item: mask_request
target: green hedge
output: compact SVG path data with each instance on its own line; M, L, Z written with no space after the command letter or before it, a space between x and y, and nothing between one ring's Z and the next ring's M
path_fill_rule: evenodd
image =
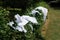
M6 24L10 21L15 19L12 19L13 17L12 17L13 15L17 14L17 13L21 15L24 15L24 14L20 14L19 11L11 11L9 12L8 10L2 8L0 8L0 40L44 40L44 38L41 36L40 32L38 30L41 26L42 25L42 20L41 19L43 17L43 15L39 16L36 17L39 22L39 25L35 25L33 24L34 31L33 32L30 30L30 28L28 24L26 25L26 29L29 30L27 33L24 33L24 32L19 32L19 31L15 30ZM26 13L30 13L28 11L26 11L25 15L30 15L31 16L30 14L26 14ZM10 14L12 14L10 15ZM28 9L29 10L29 9ZM11 15L12 15L12 16Z

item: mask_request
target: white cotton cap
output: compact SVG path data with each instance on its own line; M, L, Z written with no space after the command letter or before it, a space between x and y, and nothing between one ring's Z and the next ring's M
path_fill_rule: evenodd
M38 23L35 17L32 17L24 15L22 17L27 20L33 23L38 24Z
M6 24L10 26L12 27L14 23L13 21L10 22Z

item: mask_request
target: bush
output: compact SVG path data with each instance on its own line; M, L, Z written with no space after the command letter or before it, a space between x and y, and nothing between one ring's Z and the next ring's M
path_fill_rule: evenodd
M6 24L12 19L9 17L13 17L8 14L12 14L7 10L2 8L0 8L0 40L44 40L41 35L38 31L39 27L41 27L40 23L39 25L34 25L33 23L34 31L33 32L31 31L29 25L27 23L26 28L28 30L30 30L26 33L17 31L18 30L15 30ZM14 11L13 13L15 13ZM13 18L12 20L14 20ZM17 11L17 13L18 13L18 12ZM29 15L29 14L28 13L28 15ZM39 21L40 21L40 20L39 19Z
M3 2L2 6L5 7L7 7L18 8L26 9L27 7L34 6L35 3L40 1L36 0L3 0L5 1L1 1Z

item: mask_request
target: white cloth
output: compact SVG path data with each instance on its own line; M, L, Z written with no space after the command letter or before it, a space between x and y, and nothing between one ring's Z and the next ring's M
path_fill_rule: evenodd
M13 21L8 23L11 27L21 32L22 32L22 31L26 33L27 31L24 27L29 21L36 24L38 23L35 17L26 16L26 15L21 16L18 14L16 15L15 16L16 20L14 21L18 24L17 25L16 27L13 26L14 22ZM33 29L33 28L30 24L32 31Z
M15 28L20 31L24 31L26 34L27 30L23 27L29 22L26 20L18 14L16 15L15 16L17 25L19 25Z
M16 28L15 29L21 32L27 33L26 32L28 31L23 27L25 26L16 26Z
M33 9L31 14L36 15L34 14L39 13L39 11L34 10Z
M15 14L16 22L19 26L20 24L20 26L25 25L29 22L18 14L16 16Z
M24 15L21 17L33 23L38 24L38 23L35 17L32 17Z
M22 27L18 26L17 25L15 29L22 32L23 31Z
M35 10L38 9L38 10L42 10L43 14L46 16L47 16L48 10L48 9L40 6L40 7L35 8Z
M12 26L13 26L14 22L12 21L8 23L6 24Z
M43 15L44 22L46 20L47 12L48 14L48 9L40 6L38 7L36 7L33 11L32 9L32 13L34 16L37 11L39 14L39 10L38 12L37 9L42 11ZM40 13L40 15L41 15L41 14Z

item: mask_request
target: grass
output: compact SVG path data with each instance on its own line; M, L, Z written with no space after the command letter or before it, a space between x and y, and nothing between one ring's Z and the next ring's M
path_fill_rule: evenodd
M54 7L54 9L48 6L45 2L41 2L40 4L37 4L43 6L49 9L48 16L48 18L45 24L44 26L43 24L42 30L43 28L42 32L42 34L46 39L47 40L60 40L60 10L59 9L55 9Z
M49 15L48 13L49 17L49 21L51 22L49 22L47 31L46 36L46 40L60 40L60 10L57 9L57 10L51 8L49 11Z

